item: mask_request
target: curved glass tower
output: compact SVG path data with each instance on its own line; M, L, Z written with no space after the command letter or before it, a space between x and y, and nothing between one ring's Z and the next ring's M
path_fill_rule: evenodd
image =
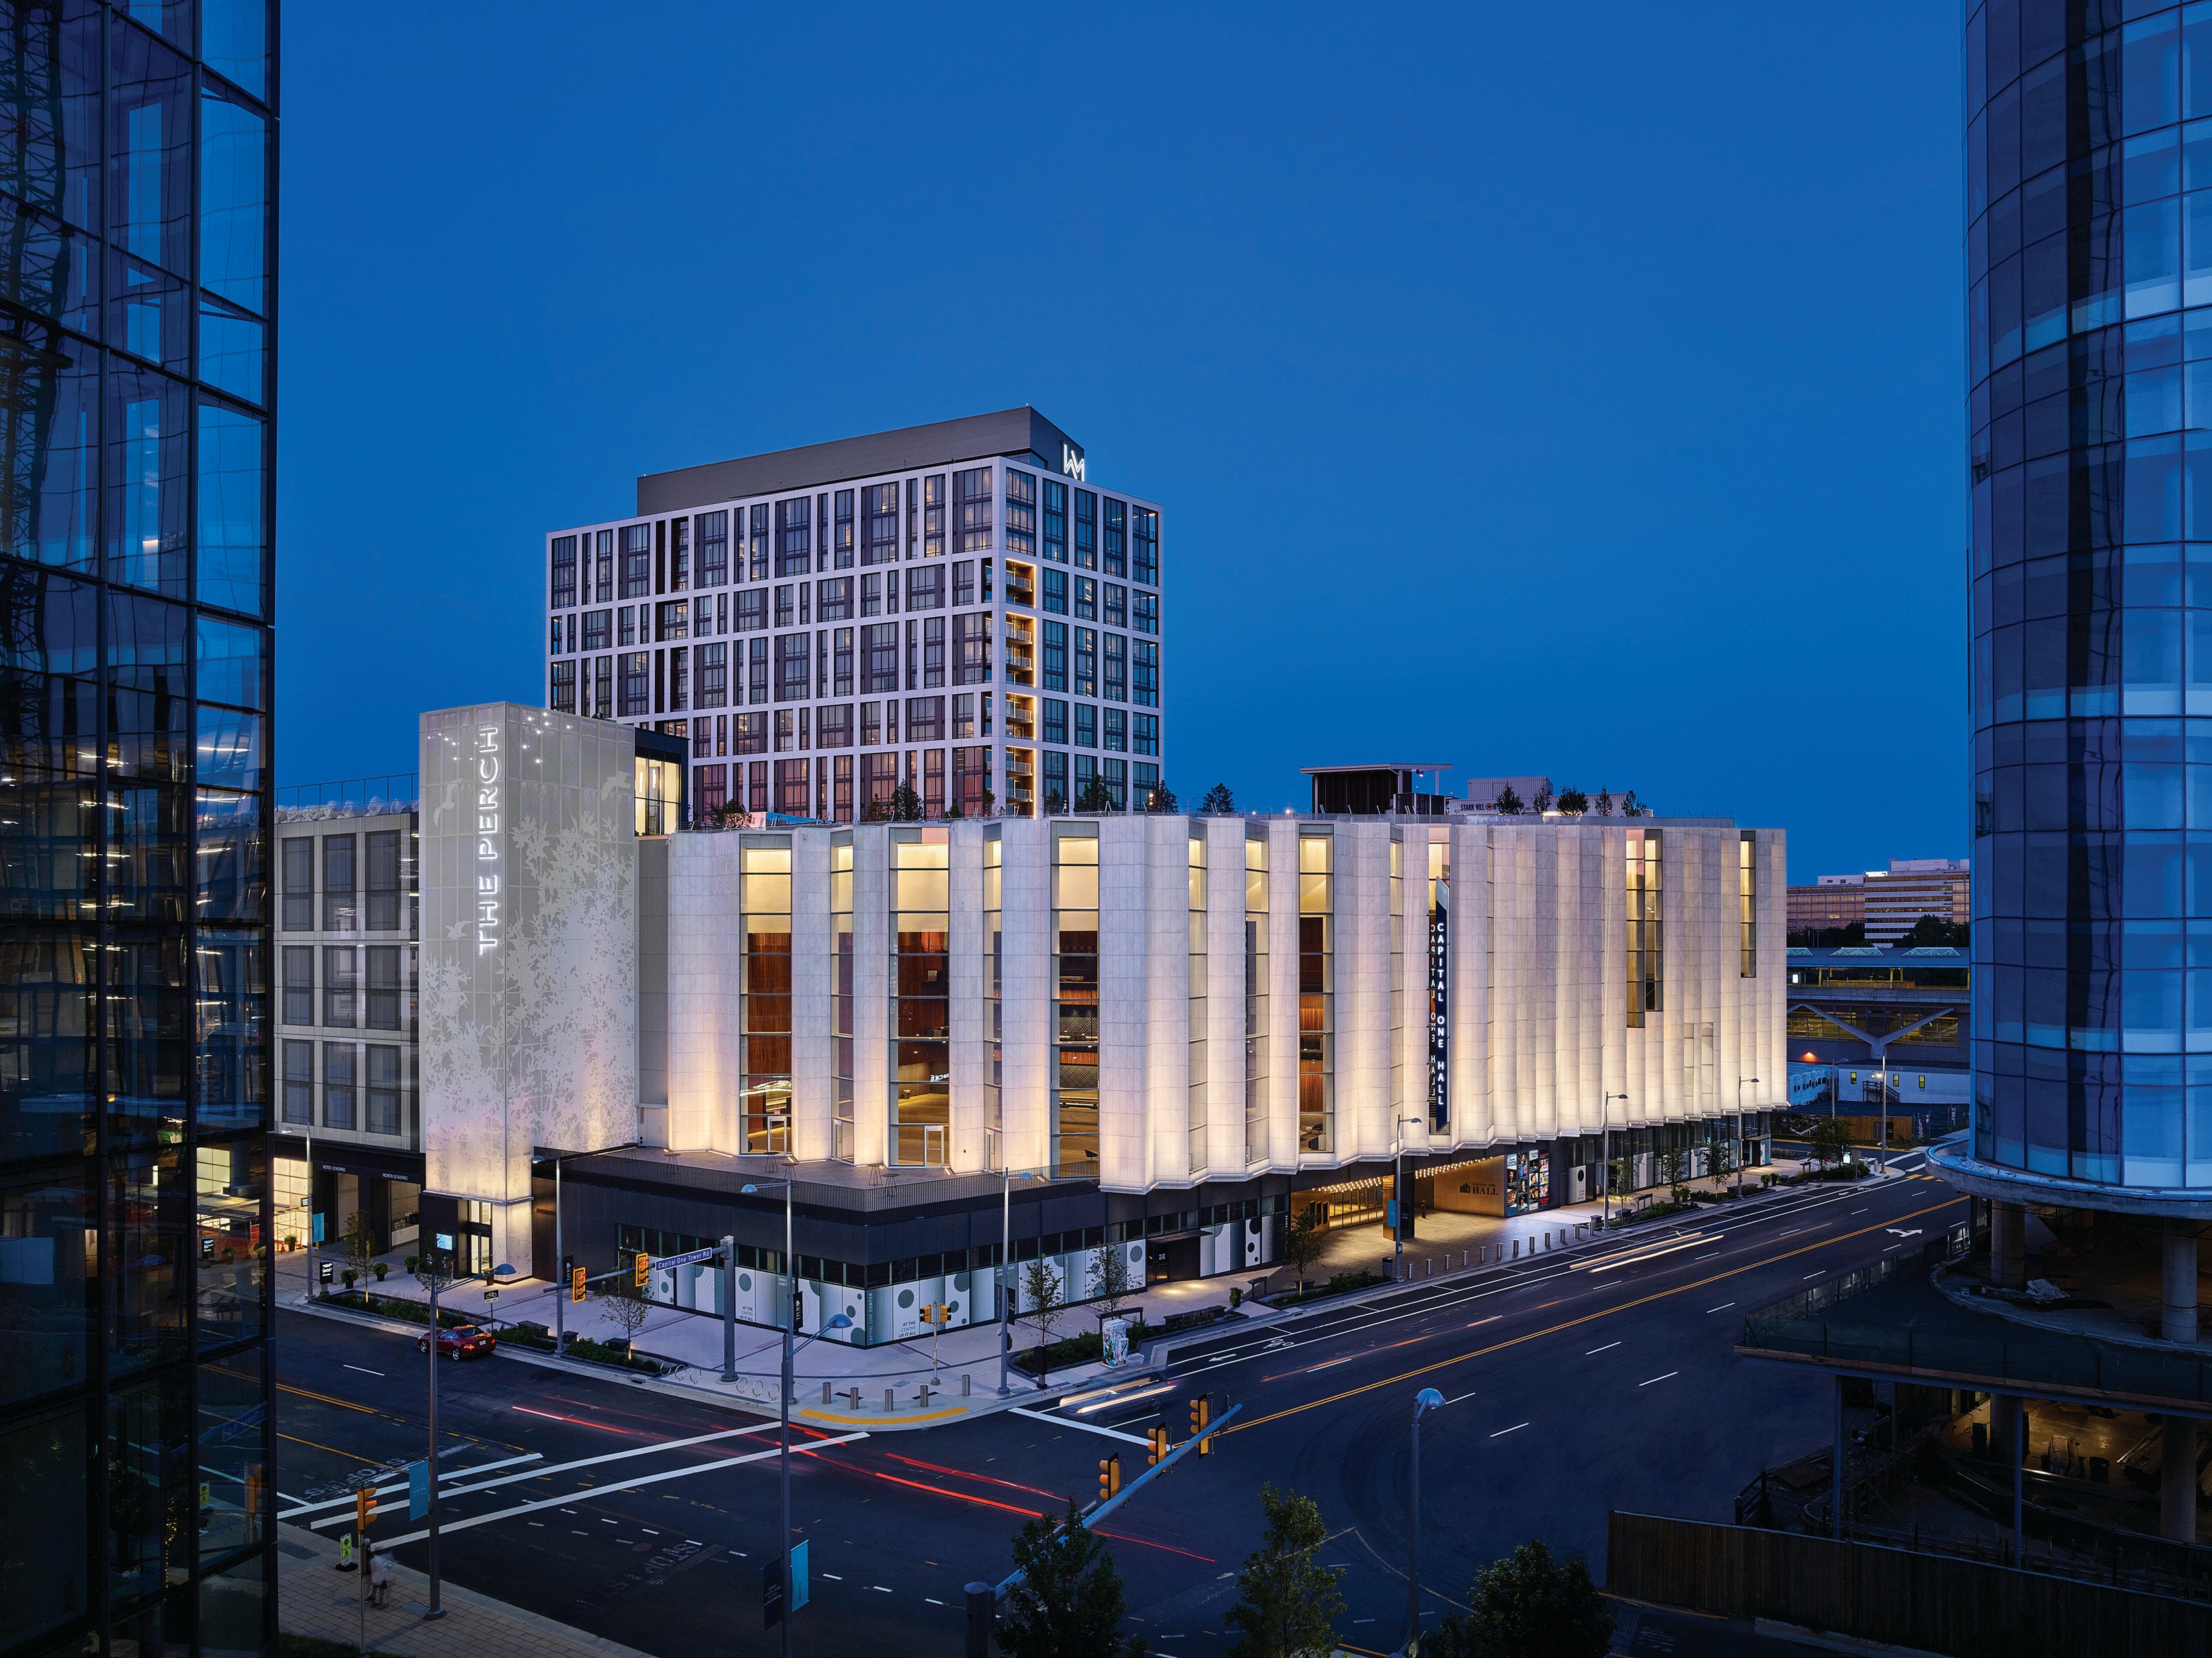
M2194 1222L2212 1217L2212 4L2127 0L1969 0L1965 33L1974 856L1974 1127L1971 1143L1938 1158L1954 1183L1994 1201L1993 1243L2001 1269L2017 1269L2021 1202L2167 1216L2170 1253L2195 1248Z

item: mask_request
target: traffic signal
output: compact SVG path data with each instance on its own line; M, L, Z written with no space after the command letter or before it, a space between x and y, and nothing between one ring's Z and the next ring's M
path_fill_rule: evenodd
M1101 1460L1099 1464L1099 1499L1103 1503L1119 1494L1121 1484L1121 1474L1120 1457L1117 1454Z
M1157 1425L1147 1431L1149 1466L1156 1466L1164 1460L1170 1451L1170 1443L1168 1431L1164 1425Z
M1211 1396L1203 1394L1189 1401L1189 1422L1192 1438L1198 1438L1208 1424L1211 1416ZM1199 1440L1196 1454L1202 1457L1211 1454L1211 1438Z
M581 1304L585 1300L586 1273L585 1268L579 1266L573 1269L571 1274L571 1302Z
M356 1533L366 1533L374 1518L377 1511L377 1497L374 1490L362 1490L356 1492Z
M641 1251L634 1258L633 1266L635 1287L641 1291L646 1288L651 1263L649 1256Z

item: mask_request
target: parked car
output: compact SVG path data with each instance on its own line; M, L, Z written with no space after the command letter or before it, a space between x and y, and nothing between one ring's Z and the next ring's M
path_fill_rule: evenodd
M465 1357L487 1357L495 1351L496 1339L490 1332L473 1326L441 1327L437 1333L438 1349L441 1355L456 1361ZM429 1345L428 1332L417 1342L418 1353L428 1354Z

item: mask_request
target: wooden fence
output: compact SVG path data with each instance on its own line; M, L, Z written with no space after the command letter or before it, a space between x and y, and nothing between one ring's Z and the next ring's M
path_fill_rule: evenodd
M2123 1658L2212 1652L2212 1606L1960 1558L1759 1529L1613 1511L1609 1516L1607 1588L1626 1598L1746 1619L1759 1618L1961 1658L2002 1650L2013 1658Z

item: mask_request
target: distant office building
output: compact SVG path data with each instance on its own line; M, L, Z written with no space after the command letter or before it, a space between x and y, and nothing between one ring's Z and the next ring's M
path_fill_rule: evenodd
M1886 870L1822 876L1812 885L1792 885L1789 889L1790 931L1827 930L1863 923L1868 945L1893 945L1926 916L1965 926L1969 919L1970 863L1963 859L1891 859Z
M1083 448L1027 407L641 477L635 517L556 532L545 539L549 612L546 703L555 711L648 727L688 743L691 813L701 822L725 811L845 824L890 814L903 786L929 818L1072 808L1096 780L1113 810L1143 809L1164 776L1161 508L1088 478Z
M1964 1103L1970 1058L1966 1033L1971 994L1969 958L1964 950L1936 946L1904 951L1868 946L1818 949L1793 946L1788 950L1788 1039L1793 1073L1812 1065L1834 1068L1835 1093L1847 1100L1873 1098L1887 1070L1891 1102L1904 1111Z
M690 1306L734 1293L746 1318L772 1316L783 1247L780 1199L742 1192L798 1159L797 1265L809 1312L853 1310L861 1342L915 1334L915 1305L945 1301L957 1324L988 1318L1004 1204L1011 1202L1018 1259L1048 1257L1080 1295L1096 1248L1127 1245L1147 1280L1271 1265L1285 1217L1311 1209L1327 1226L1379 1222L1401 1137L1409 1187L1443 1206L1549 1206L1589 1198L1609 1154L1647 1185L1669 1148L1701 1158L1720 1143L1756 1163L1785 1090L1780 833L1713 819L1431 820L1385 816L1101 814L631 834L628 749L611 724L494 704L423 716L422 988L426 1228L456 1234L465 1263L504 1261L546 1277L561 1254L599 1271L678 1240L734 1235L744 1250L734 1289L699 1264L669 1269L659 1292ZM542 1153L601 1153L567 1163L557 1253Z
M275 8L260 0L123 5L78 1L8 8L3 91L7 253L0 284L0 628L6 671L0 722L0 1648L12 1654L263 1654L275 1649L274 1401L270 1324L269 892L276 206Z

